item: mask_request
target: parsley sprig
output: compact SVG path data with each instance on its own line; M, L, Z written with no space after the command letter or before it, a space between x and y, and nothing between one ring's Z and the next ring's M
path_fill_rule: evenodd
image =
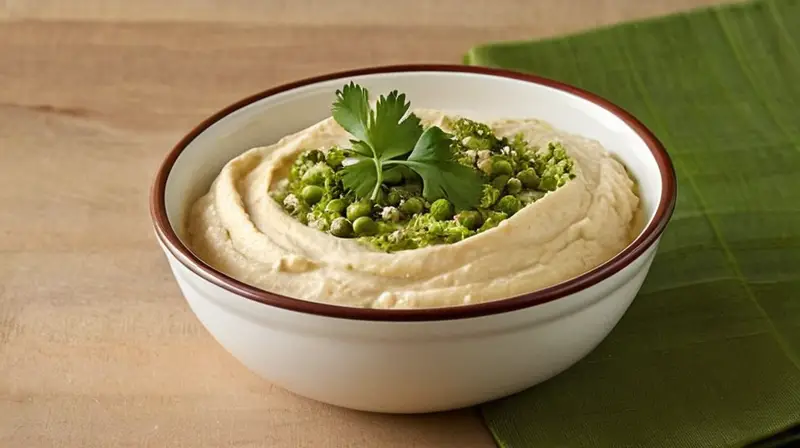
M332 115L335 121L354 137L351 141L354 161L343 169L342 182L345 187L353 191L357 197L375 200L379 194L385 172L402 164L417 173L423 180L423 196L430 202L444 197L459 209L469 209L478 205L482 191L482 180L475 170L454 160L450 148L452 136L434 125L424 130L418 117L409 111L410 103L406 101L406 95L393 91L387 95L379 97L374 110L370 108L368 90L352 82L336 92L337 99L332 108Z

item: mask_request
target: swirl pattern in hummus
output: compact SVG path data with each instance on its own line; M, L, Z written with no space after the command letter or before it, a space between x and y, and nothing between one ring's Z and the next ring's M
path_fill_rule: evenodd
M393 253L378 252L353 240L337 238L304 225L287 215L268 193L300 152L313 148L325 149L335 145L348 146L349 135L331 118L268 146L251 149L227 163L209 191L191 207L187 236L192 251L209 265L237 279L270 292L305 300L359 307L386 308L425 308L462 305L501 299L523 294L573 278L609 260L630 243L639 200L625 168L596 141L555 130L545 122L533 119L487 122L500 138L522 132L529 144L546 148L548 141L561 141L575 164L576 178L523 209L495 228L456 243ZM416 110L425 125L434 124L448 131L442 111Z

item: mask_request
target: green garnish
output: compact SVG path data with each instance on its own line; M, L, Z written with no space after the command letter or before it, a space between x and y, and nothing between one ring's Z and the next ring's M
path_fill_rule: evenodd
M345 187L353 191L357 197L376 201L385 177L394 176L397 183L397 165L408 167L421 177L423 185L423 197L431 202L444 197L460 209L475 207L480 199L482 180L474 170L457 162L450 150L452 136L434 125L424 131L418 116L407 113L410 107L405 95L394 91L378 99L375 110L370 110L368 90L351 82L336 92L337 99L332 108L332 117L357 140L351 140L354 161L342 170L342 182ZM393 175L386 172L393 171Z
M430 209L430 213L432 217L438 221L445 221L450 220L453 216L453 207L451 203L445 199L439 199L431 204Z
M352 238L383 251L391 252L457 242L493 228L534 202L562 186L574 177L574 163L561 143L551 142L543 149L530 146L520 133L512 138L499 137L485 124L462 118L446 120L442 128L452 130L452 135L435 126L423 127L419 118L409 111L410 105L403 94L395 92L380 97L374 111L369 108L368 91L350 82L338 92L333 108L333 118L353 136L350 148L332 147L306 150L299 154L292 165L287 180L270 193L289 215L305 225L339 238Z

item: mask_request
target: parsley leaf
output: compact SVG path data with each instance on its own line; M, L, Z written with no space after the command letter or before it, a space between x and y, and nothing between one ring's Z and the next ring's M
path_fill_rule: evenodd
M446 160L451 160L451 156L450 145L452 136L439 128L434 126L426 130L415 144L407 160L413 160L419 162L432 162Z
M368 90L352 82L336 92L336 99L332 108L332 116L338 124L357 139L351 141L357 162L350 164L343 169L342 178L343 187L352 190L358 198L370 197L374 201L380 192L384 171L389 169L391 165L405 165L420 175L423 181L423 196L430 201L445 197L459 208L471 208L478 204L482 189L481 179L474 169L462 165L453 160L450 150L450 135L434 126L424 132L419 117L409 112L410 106L405 95L394 91L378 99L375 110L370 110Z
M450 152L450 135L446 133L437 127L431 127L425 131L406 160L389 161L385 164L400 164L408 166L423 178L423 196L430 201L442 198L448 199L456 208L467 209L476 206L481 196L483 187L481 179L475 170L452 160Z
M372 149L366 142L357 140L351 140L352 147L351 148L352 151L359 155L371 158L374 157L374 153Z
M392 91L387 97L381 96L377 102L372 124L368 132L370 144L378 155L385 161L405 154L411 151L423 132L419 118L412 114L406 115L411 103L406 102L406 94L400 94L396 91Z
M337 100L334 104L332 110L332 115L336 122L356 138L363 141L368 140L369 118L371 114L368 99L368 91L352 82L336 92Z
M372 194L376 184L379 184L378 175L373 159L369 158L359 158L359 161L342 169L342 182L345 187L351 189L357 197L361 198L370 196Z

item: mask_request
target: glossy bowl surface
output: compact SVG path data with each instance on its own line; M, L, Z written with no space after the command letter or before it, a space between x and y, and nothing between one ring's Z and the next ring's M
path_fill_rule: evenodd
M248 367L279 386L317 400L354 409L388 412L426 412L457 408L508 395L538 383L566 369L590 352L610 331L631 303L647 274L660 237L672 213L676 196L675 174L668 155L660 143L639 121L608 101L571 86L538 77L499 70L463 66L417 65L370 68L321 76L276 87L239 101L204 121L176 145L159 168L152 190L151 209L156 234L184 296L202 323L225 348ZM352 308L293 299L249 286L211 268L193 255L181 239L187 208L205 192L226 162L252 147L266 145L328 117L334 91L352 80L378 94L397 89L407 94L415 108L434 108L482 119L539 117L566 131L596 139L624 162L638 182L645 220L644 230L626 249L606 263L574 279L518 297L486 303L437 309L391 310Z

